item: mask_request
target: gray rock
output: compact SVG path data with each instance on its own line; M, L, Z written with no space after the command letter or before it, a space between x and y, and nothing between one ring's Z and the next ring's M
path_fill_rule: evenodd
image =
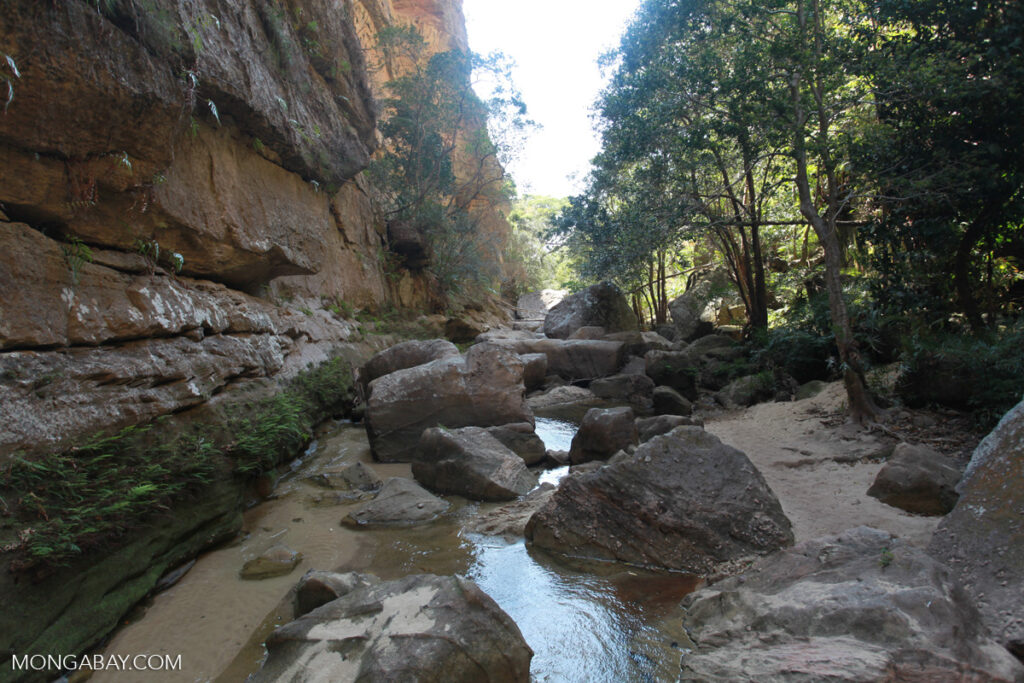
M607 332L637 330L639 326L637 319L621 291L608 281L589 287L564 299L548 311L544 324L544 332L548 337L565 339L581 327L592 326L600 326L605 328Z
M546 377L548 373L548 359L546 354L542 353L519 354L524 364L524 369L523 378L525 389L529 392L537 389L543 386Z
M716 401L726 408L746 407L773 396L773 379L770 373L765 372L746 376L735 379L714 395Z
M633 374L619 374L593 380L588 388L597 396L604 399L627 402L642 410L650 407L654 383L647 375Z
M353 509L341 522L354 528L372 528L394 526L409 526L428 523L434 520L448 509L449 503L435 496L408 478L393 477L386 480L376 498Z
M711 296L710 292L711 287L709 282L699 282L683 294L669 302L669 309L672 320L677 331L676 340L691 340L711 333L713 329L713 324L702 320L701 316L704 309Z
M693 411L693 407L692 403L673 388L665 386L654 387L652 394L652 404L654 412L658 415L673 415L686 416L691 415Z
M581 420L586 412L594 406L601 405L603 401L586 388L573 386L556 386L542 393L531 396L527 401L530 408L534 413L540 416L575 421Z
M596 326L583 326L571 333L568 338L574 340L600 340L604 338L607 333L604 327Z
M605 409L593 408L586 413L578 431L572 440L570 451L570 462L575 465L594 460L606 460L618 451L638 442L634 411L627 407Z
M623 344L619 342L579 339L563 340L559 339L509 338L489 338L488 344L506 349L520 355L542 353L546 355L548 364L547 372L571 381L589 380L614 374L623 366L626 358Z
M524 497L473 517L464 528L468 532L504 537L510 540L517 540L522 538L526 524L532 515L546 504L555 491L555 486L550 483L544 483L530 492Z
M698 648L684 658L682 681L775 683L805 681L865 682L870 681L998 681L1006 683L1024 678L1024 667L993 641L979 622L977 611L959 587L951 571L917 549L881 531L862 527L832 537L808 541L759 561L751 570L698 591L684 600L685 624Z
M523 422L486 428L488 432L506 447L518 455L527 466L533 466L544 460L546 453L545 445L542 439L537 435L533 424Z
M548 504L529 520L525 537L538 547L584 559L620 561L703 574L711 572L722 563L757 554L766 554L794 542L789 521L762 476L742 452L725 445L699 427L677 427L671 433L655 437L639 447L630 461L606 466L595 472L566 478Z
M562 467L570 464L569 456L569 452L564 450L548 450L546 453L546 462L552 467Z
M655 326L654 331L663 338L671 342L676 341L676 337L678 334L678 329L672 324L659 324Z
M475 681L491 683L528 683L532 652L515 623L474 582L458 577L412 575L401 579L358 588L275 630L266 641L268 656L261 669L251 679L256 683L284 681Z
M533 422L533 416L524 398L523 373L524 365L517 354L485 344L471 347L464 358L445 358L411 368L396 371L374 380L367 405L365 422L374 456L383 462L412 461L422 430L443 424L449 427L478 426L483 427L518 422Z
M384 482L373 469L361 462L357 462L340 468L327 470L312 475L307 479L317 485L328 489L346 492L350 491L359 492L369 492L378 490Z
M675 415L660 415L654 417L640 418L636 420L639 441L642 443L656 436L667 433L679 426L697 426L703 428L703 421L697 418Z
M353 572L341 573L310 569L300 580L296 586L293 602L293 617L298 618L325 604L354 590L379 583L379 579L372 575Z
M944 515L953 509L959 497L955 488L962 475L951 459L927 447L901 443L895 447L889 459L879 472L867 494L889 505L914 513L929 515Z
M521 295L517 302L515 314L518 320L543 320L550 309L562 301L568 293L566 290L554 290L546 289L539 292L532 292Z
M686 352L650 351L645 356L645 372L653 381L657 385L670 386L691 401L696 400L698 395L696 378L698 374L698 366L692 355Z
M412 340L399 343L377 353L360 369L359 376L360 382L366 390L373 380L396 371L418 366L442 358L458 357L460 353L457 347L449 341L444 339Z
M472 500L491 501L511 500L527 493L537 485L536 477L527 470L523 460L484 429L475 427L467 427L459 429L432 428L422 432L418 455L412 467L415 478L426 487L436 492L461 495Z
M1005 415L993 431L978 445L957 488L960 498L954 509L941 522L927 550L930 554L951 566L975 602L987 627L992 630L996 638L1020 658L1024 658L1024 558L1024 400Z
M283 545L275 545L264 552L259 556L246 562L239 573L240 578L247 580L260 580L285 575L291 572L302 561L302 554Z
M628 331L608 334L603 338L608 341L615 341L623 343L626 347L626 352L631 355L642 356L652 350L672 350L672 342L655 332L645 331Z

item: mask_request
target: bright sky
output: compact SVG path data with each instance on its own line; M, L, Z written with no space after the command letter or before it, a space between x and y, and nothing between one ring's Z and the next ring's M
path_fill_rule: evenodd
M600 150L600 144L590 117L591 107L604 84L597 62L599 55L618 44L619 38L640 0L463 0L471 50L486 55L497 49L515 60L514 80L526 101L529 116L544 127L531 137L519 160L508 169L514 178L521 194L568 196L579 192L591 158Z

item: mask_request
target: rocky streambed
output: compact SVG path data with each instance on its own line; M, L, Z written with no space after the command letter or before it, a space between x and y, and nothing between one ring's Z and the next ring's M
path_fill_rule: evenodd
M698 585L694 577L677 573L655 573L619 565L572 567L526 545L521 536L515 541L501 533L509 528L498 503L475 503L456 496L447 497L452 507L440 519L426 526L361 530L342 525L341 519L360 504L316 483L322 474L356 462L367 464L382 476L409 476L409 465L374 463L362 425L335 423L326 426L311 449L280 482L272 498L249 509L245 516L246 536L234 544L203 555L179 582L140 607L104 650L107 655L146 652L181 654L187 680L239 681L257 670L267 654L263 644L273 630L292 619L292 587L307 568L365 572L388 581L415 574L460 575L471 579L515 621L534 654L530 673L536 680L567 681L663 680L677 670L687 641L676 613L678 602ZM255 581L239 579L239 568L269 548L281 543L302 553L302 561L287 575ZM537 418L537 434L555 450L567 449L576 426L562 420ZM539 478L550 483L568 474L568 466L546 470ZM185 680L181 674L151 672L146 680ZM492 534L477 531L488 518L504 520ZM120 680L115 672L99 672L92 681Z

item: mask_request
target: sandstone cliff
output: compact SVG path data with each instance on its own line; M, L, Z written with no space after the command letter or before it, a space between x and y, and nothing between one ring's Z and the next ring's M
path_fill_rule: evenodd
M287 375L328 355L332 345L350 338L353 326L326 312L327 306L429 308L437 297L425 275L394 268L385 220L363 170L383 143L377 126L382 85L402 69L373 50L379 30L412 23L424 37L431 53L467 46L460 0L15 0L0 15L0 64L9 56L20 75L3 66L14 96L0 120L0 400L4 410L0 455L60 447L84 436L198 405L242 380ZM483 206L487 229L501 237L504 222L493 206Z

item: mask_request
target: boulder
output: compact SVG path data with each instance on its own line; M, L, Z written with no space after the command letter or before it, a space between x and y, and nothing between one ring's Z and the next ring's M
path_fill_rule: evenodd
M547 372L571 381L588 380L614 374L622 367L626 358L623 343L598 340L572 339L573 340L495 337L484 335L489 346L500 347L521 355L543 353L547 358Z
M604 335L604 340L622 342L626 347L626 351L629 355L642 356L652 350L672 350L672 342L656 332L644 331L629 331Z
M548 373L548 359L546 354L542 353L519 354L524 365L523 380L526 391L533 391L543 386L546 377Z
M977 605L985 625L992 630L996 638L1020 658L1024 658L1024 550L1024 400L1005 415L996 427L977 447L957 488L960 497L955 507L940 523L928 548L930 554L951 566Z
M772 375L766 372L746 376L735 379L715 394L715 398L718 403L727 408L744 407L750 406L773 395L773 382Z
M546 504L554 492L556 487L550 483L544 483L536 488L520 499L510 502L495 509L474 516L463 529L468 532L494 536L501 536L513 541L521 539L526 525L531 516Z
M619 374L593 380L588 387L594 394L600 398L617 401L627 402L641 409L650 408L652 395L654 388L654 383L647 375L627 374Z
M346 525L357 528L371 528L395 526L411 526L431 522L448 509L449 503L435 496L408 478L392 477L385 481L376 498L352 510L341 522Z
M710 295L710 284L706 282L699 282L678 297L669 302L669 309L672 320L677 332L676 340L691 340L709 334L714 330L711 322L702 320L702 314Z
M645 356L645 372L653 381L657 385L670 386L691 401L696 400L698 395L696 384L698 368L690 353L684 352L649 351Z
M474 341L479 335L486 332L487 326L480 321L472 320L468 320L462 317L452 317L447 320L445 324L445 337L455 343L466 343Z
M675 342L678 334L678 330L675 325L671 324L663 323L655 326L654 331L657 334L670 342Z
M950 570L913 547L881 531L860 526L833 537L810 540L758 562L753 569L693 593L684 600L685 625L697 647L684 657L682 680L715 683L742 681L773 683L804 681L866 682L871 681L941 681L1010 682L1024 678L1024 668L992 640Z
M703 428L703 421L698 418L694 418L677 415L660 415L655 417L641 418L636 420L639 441L643 443L658 435L665 434L680 426L697 426Z
M256 683L283 681L454 681L490 683L528 683L530 662L533 654L515 623L474 582L455 576L411 575L401 579L358 588L275 630L266 640L267 658L260 670L251 678Z
M296 586L293 602L293 617L298 618L327 603L349 593L354 590L374 585L380 581L376 576L354 572L340 573L310 569L300 580Z
M549 310L563 300L568 293L564 290L554 290L546 289L539 292L532 292L521 295L517 301L515 316L518 320L524 320L528 321L539 320L543 321Z
M572 440L570 451L570 462L575 465L595 460L606 460L618 451L638 442L634 411L627 407L605 409L593 408L586 413L578 431Z
M544 324L544 332L548 337L565 339L581 327L592 326L599 326L610 332L637 330L639 326L636 316L621 291L612 283L602 282L567 297L548 311Z
M528 471L522 458L505 446L486 430L478 427L465 427L460 429L432 428L423 432L419 445L417 459L411 467L415 478L429 489L442 493L460 495L472 500L491 501L511 500L527 493L537 485L536 477Z
M291 572L302 560L302 554L283 545L275 545L257 557L246 562L239 573L240 578L247 580L260 580L285 575Z
M692 414L693 410L693 404L681 394L673 388L665 386L658 386L653 389L652 396L652 404L654 412L658 415L671 415L686 416Z
M460 352L454 344L444 339L435 339L431 340L412 340L399 343L377 353L360 369L359 376L360 382L365 390L374 379L399 370L415 367L439 359L459 356Z
M442 358L423 365L396 371L378 378L373 383L365 414L366 427L375 459L386 462L410 461L415 457L416 447L423 430L443 424L449 427L488 426L519 422L533 422L533 416L525 402L523 382L523 364L518 355L489 345L478 345L470 348L465 357Z
M531 396L527 401L531 410L539 416L575 421L581 420L586 412L592 407L603 404L603 401L586 388L567 385L554 387L542 393Z
M381 486L383 481L373 469L361 462L357 462L337 469L332 469L319 472L309 477L309 481L317 485L328 489L345 492L362 493L377 491Z
M530 519L526 529L527 539L538 547L584 559L628 562L707 575L725 562L772 552L793 542L793 533L778 501L760 473L743 453L726 445L701 428L684 426L639 445L632 459L564 480L548 504Z
M902 443L896 446L886 464L882 467L867 494L887 504L913 513L929 515L944 515L952 510L958 498L955 488L962 474L952 460L927 447Z
M606 336L607 332L604 327L596 326L584 326L574 331L568 338L575 340L601 340Z
M533 424L525 423L515 423L487 428L488 432L506 447L518 455L527 466L533 466L544 460L546 453L545 443L536 433Z

